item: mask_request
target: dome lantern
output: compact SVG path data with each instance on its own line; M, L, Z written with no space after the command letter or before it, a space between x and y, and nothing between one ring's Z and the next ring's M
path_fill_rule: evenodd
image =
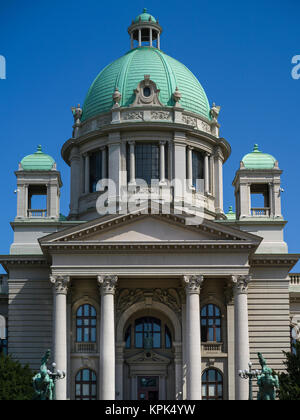
M158 20L148 13L147 14L147 9L144 8L142 14L138 15L132 22L132 23L128 29L128 32L131 38L131 49L138 47L146 46L155 47L160 49L160 36L162 32L162 29L158 22ZM136 47L134 46L136 42Z

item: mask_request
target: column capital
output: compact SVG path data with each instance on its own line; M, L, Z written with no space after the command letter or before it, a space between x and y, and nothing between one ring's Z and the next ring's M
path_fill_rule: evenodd
M168 142L165 140L160 140L159 143L160 145L164 145Z
M186 294L200 294L200 289L204 279L203 275L191 275L187 276L184 276L183 279L183 283L185 287Z
M97 281L100 288L101 295L108 294L115 294L115 289L118 279L119 278L115 275L101 275L97 277Z
M67 295L68 291L68 287L70 282L70 276L65 276L51 275L50 277L50 281L53 285L55 294L62 294Z
M234 294L240 294L242 293L247 294L248 292L248 285L251 280L251 276L249 275L232 275L231 278L233 285Z
M135 140L129 140L128 143L130 145L135 145Z

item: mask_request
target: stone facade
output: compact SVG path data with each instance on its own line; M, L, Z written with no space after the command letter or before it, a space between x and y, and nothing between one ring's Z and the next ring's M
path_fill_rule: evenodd
M0 260L7 273L8 286L0 289L0 308L2 339L4 322L8 327L8 351L15 358L37 370L43 353L50 347L59 369L67 372L66 379L58 381L57 399L152 400L220 399L243 400L248 398L248 382L239 378L238 371L246 369L250 359L258 369L257 352L262 352L271 367L279 371L284 370L282 351L290 350L291 327L297 336L300 325L300 275L289 275L299 255L289 254L283 236L285 221L281 213L280 168L250 171L241 166L234 179L237 217L227 217L223 208L223 165L230 155L230 144L219 135L218 117L220 108L212 105L210 119L181 108L180 86L170 93L173 106L161 103L159 90L150 70L136 85L131 106L120 106L121 94L116 88L112 93L112 110L81 122L81 107L73 108L74 122L72 137L62 146L62 156L71 169L70 213L66 219L59 214L61 179L56 167L47 172L16 170L18 201L17 216L12 224L14 239L10 254L1 256ZM29 206L29 196L39 185L47 195L47 209L36 211ZM139 185L137 173L145 174L149 155L158 177L156 186ZM152 22L138 20L131 32L131 42L142 42L140 30L150 28L150 48L154 39ZM268 206L256 210L251 203L252 192L268 195ZM160 34L160 26L155 26L155 41ZM131 190L131 208L126 201ZM200 188L194 180L200 176Z

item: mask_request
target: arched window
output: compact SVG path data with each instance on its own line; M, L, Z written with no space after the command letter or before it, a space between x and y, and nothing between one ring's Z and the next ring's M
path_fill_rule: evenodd
M202 377L202 399L205 400L223 400L223 377L221 373L217 370L215 369L208 369L203 372Z
M92 343L96 342L96 331L97 317L95 308L89 304L84 304L78 308L76 315L76 342L87 342Z
M97 400L97 378L95 372L89 369L81 369L77 374L75 380L75 400Z
M208 304L202 308L201 313L201 338L202 342L221 342L221 311L217 306L212 304Z
M161 322L159 319L151 317L145 317L135 320L135 348L143 348L147 349L156 348L161 348Z

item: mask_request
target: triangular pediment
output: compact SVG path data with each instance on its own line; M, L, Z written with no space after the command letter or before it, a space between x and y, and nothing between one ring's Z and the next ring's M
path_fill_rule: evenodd
M222 224L204 219L200 223L195 223L188 215L162 214L145 214L141 211L124 215L116 215L104 217L52 234L40 239L41 246L60 245L101 245L106 246L109 244L113 246L119 244L123 245L144 244L189 244L193 245L234 243L250 247L257 247L262 239L259 237Z

